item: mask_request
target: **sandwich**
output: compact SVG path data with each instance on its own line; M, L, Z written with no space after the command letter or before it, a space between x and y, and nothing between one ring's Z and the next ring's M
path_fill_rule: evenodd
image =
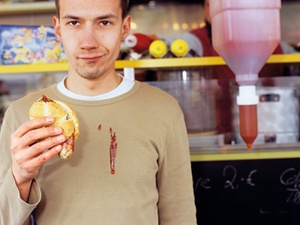
M33 103L29 111L29 115L30 119L38 118L45 116L50 116L54 117L55 121L51 126L57 126L61 127L63 131L63 135L66 137L66 141L62 145L62 151L58 154L61 159L66 159L70 158L73 153L74 149L74 144L79 134L79 124L78 119L75 113L72 108L65 103L61 101L55 100L50 99L43 94L42 97L37 101Z

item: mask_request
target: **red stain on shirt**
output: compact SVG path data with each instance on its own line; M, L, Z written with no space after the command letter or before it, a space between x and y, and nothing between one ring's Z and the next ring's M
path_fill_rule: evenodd
M117 150L116 133L112 131L112 128L110 128L111 143L110 144L110 160L111 174L115 174L115 164L116 154Z

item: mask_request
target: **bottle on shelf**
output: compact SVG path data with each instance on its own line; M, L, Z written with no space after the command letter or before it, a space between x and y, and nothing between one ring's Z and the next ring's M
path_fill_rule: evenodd
M181 39L176 39L178 40L173 41L170 47L170 51L177 57L182 57L186 56L189 51L189 46L187 42L185 40Z
M143 58L148 58L150 57L149 52L149 48L152 42L158 39L158 37L154 34L149 35L147 34L138 33L134 33L127 36L124 41L124 45L125 45L127 49L126 56L127 58L135 60Z
M281 7L281 0L247 0L243 1L229 0L213 0L210 5L210 13L212 17L212 40L214 48L225 61L235 74L236 81L239 86L239 96L237 96L237 104L239 105L240 121L240 134L247 146L249 151L258 134L257 123L257 111L258 97L256 94L256 84L258 80L258 74L261 69L280 42L280 15L279 11Z
M161 58L165 57L168 52L168 48L166 44L163 40L156 40L152 42L149 47L149 52L152 57L157 58Z
M142 54L147 51L148 51L150 45L153 40L150 36L143 34L139 33L135 33L133 34L129 34L126 38L124 42L125 42L125 45L133 51L137 53Z
M198 57L203 55L203 50L202 45L198 38L193 34L188 32L186 32L179 35L176 35L168 37L163 37L162 39L166 44L170 50L171 56L169 57L179 57L177 58L184 57Z
M162 39L158 40L153 41L149 47L149 52L152 57L157 58L173 58L190 57L194 57L197 55L194 50L190 48L188 42L183 39L175 39L174 41L170 42L170 40Z
M199 56L193 48L191 48L187 40L181 39L176 39L171 43L170 50L174 57L179 57L177 58L184 57L194 57Z

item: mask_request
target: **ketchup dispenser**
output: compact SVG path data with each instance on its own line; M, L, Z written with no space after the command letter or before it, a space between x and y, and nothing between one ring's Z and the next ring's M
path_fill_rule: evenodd
M259 101L256 91L256 85L258 78L258 74L261 69L280 42L281 37L280 32L280 16L281 0L210 0L210 13L212 20L212 37L213 47L224 60L230 68L235 74L235 79L239 86L239 94L237 97L237 103L239 107L240 121L240 133L247 146L249 151L257 136L258 131L257 126L257 105Z

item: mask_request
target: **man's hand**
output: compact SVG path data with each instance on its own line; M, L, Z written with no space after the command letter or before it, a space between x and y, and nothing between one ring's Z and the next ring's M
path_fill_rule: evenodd
M62 134L62 129L59 127L48 126L54 123L54 118L50 117L41 117L43 118L33 119L28 121L21 125L16 131L12 133L11 138L12 169L13 174L17 185L19 189L21 197L24 201L28 200L31 184L33 179L37 177L40 166L50 159L55 156L60 152L62 148L61 144L65 141L65 137Z

